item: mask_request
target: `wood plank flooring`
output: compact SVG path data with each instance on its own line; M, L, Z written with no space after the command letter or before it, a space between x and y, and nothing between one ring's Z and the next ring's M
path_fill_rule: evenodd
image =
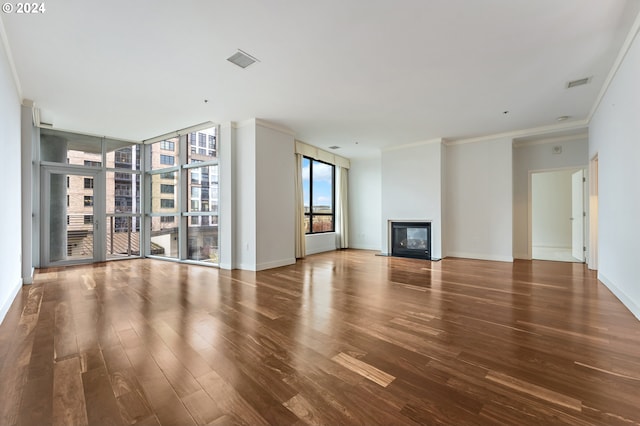
M145 259L38 271L33 286L24 286L0 328L0 425L287 425L414 424L457 425L512 424L623 425L640 424L640 322L581 264L535 261L508 263L455 259L436 262L375 256L371 251L346 250L310 256L292 266L259 272L231 271Z

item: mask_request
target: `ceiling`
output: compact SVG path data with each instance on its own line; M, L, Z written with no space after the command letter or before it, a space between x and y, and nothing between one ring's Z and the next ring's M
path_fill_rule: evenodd
M59 0L46 2L46 12L39 15L3 14L2 19L23 97L35 101L41 112L41 120L58 128L133 140L146 139L208 120L221 123L257 117L292 130L298 139L320 147L340 146L336 153L351 157L369 155L387 147L440 138L455 140L556 125L558 116L570 116L559 127L584 126L640 8L640 0L398 0L217 0L182 1L166 0ZM240 48L260 60L244 70L225 60ZM567 90L568 81L590 77L588 84Z

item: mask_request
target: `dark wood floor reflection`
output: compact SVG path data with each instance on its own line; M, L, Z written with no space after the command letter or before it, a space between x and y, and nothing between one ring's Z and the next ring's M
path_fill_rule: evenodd
M374 256L374 252L349 250L311 256L293 266L259 272L227 271L154 260L134 260L37 272L34 285L24 287L0 328L0 425L140 425L243 424L250 425L445 424L449 425L522 424L640 424L640 324L583 265L540 261L507 263L454 259L432 262Z

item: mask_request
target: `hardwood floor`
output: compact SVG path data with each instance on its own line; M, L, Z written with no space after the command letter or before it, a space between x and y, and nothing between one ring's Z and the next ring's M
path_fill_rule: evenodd
M621 425L640 424L640 324L583 264L534 261L507 263L457 259L435 262L374 256L374 252L349 250L310 256L295 265L261 272L231 271L145 259L39 271L32 286L23 287L0 329L0 425L141 425L244 424L251 425L444 424L448 425L521 424Z

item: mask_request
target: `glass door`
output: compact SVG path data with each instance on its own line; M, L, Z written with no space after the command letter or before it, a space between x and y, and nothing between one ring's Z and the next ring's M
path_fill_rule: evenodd
M103 197L100 196L99 171L66 167L42 166L42 215L43 239L41 249L42 266L53 266L83 263L89 263L102 260L103 255L100 217L99 212Z

